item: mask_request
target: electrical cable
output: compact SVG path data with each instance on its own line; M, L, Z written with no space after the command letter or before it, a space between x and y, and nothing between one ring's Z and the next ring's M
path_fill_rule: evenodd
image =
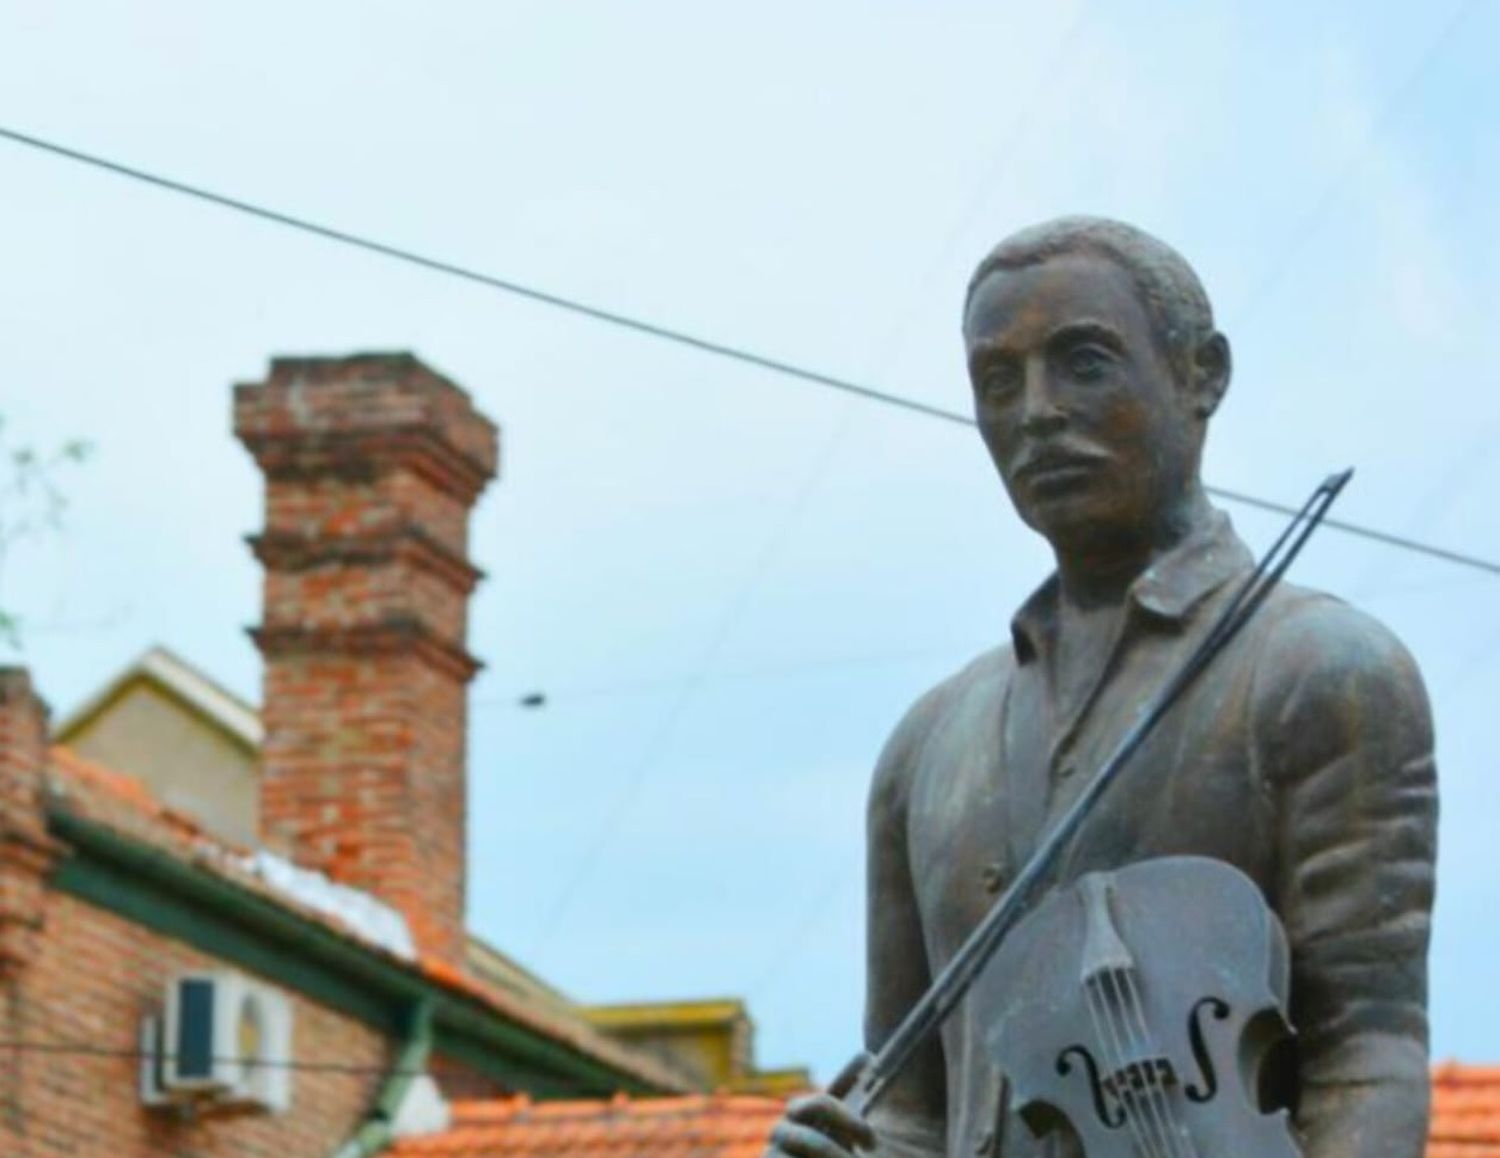
M81 1042L49 1041L30 1039L0 1039L0 1053L11 1052L37 1055L78 1056L120 1060L147 1060L167 1061L176 1057L175 1053L138 1048L108 1047L89 1045ZM348 1074L377 1074L389 1076L421 1076L429 1070L406 1070L384 1066L342 1062L248 1059L230 1056L213 1056L199 1059L215 1065L238 1065L246 1068L286 1070Z
M554 934L572 902L648 779L658 756L665 749L695 695L710 677L709 668L728 634L822 482L837 451L852 428L854 413L846 411L815 457L813 467L802 480L780 520L765 543L728 607L709 643L692 670L678 685L679 691L661 725L600 829L588 845L543 925L537 951L541 952ZM1055 69L1076 42L1085 23L1087 5L1082 3L1041 74L1045 77ZM1007 161L1014 152L1013 146L1030 119L1030 108L1021 108L1004 137L1005 145L998 156ZM978 205L971 205L940 251L941 258ZM993 181L998 162L986 174L975 202L982 202L983 187ZM900 342L893 330L892 347ZM955 415L953 420L964 421L964 416Z
M1056 93L1064 74L1071 70L1080 57L1076 50L1083 37L1090 16L1088 0L1080 0L1069 24L1038 71L1031 95L1019 108L972 192L920 275L907 283L912 289L907 299L909 305L901 312L909 320L904 324L888 328L887 353L877 364L887 365L903 345L911 316L931 292L936 279L956 252L988 201L990 188L1013 166L1023 146L1056 105ZM1036 105L1043 102L1046 106L1039 110Z
M776 948L765 957L760 968L752 975L753 980L740 991L761 1000L785 976L784 969L794 958L794 954L815 930L825 926L825 913L859 877L859 870L852 866L829 876L821 890L795 912L793 921L782 936L775 941Z
M642 752L616 801L587 845L544 920L533 957L541 955L630 808L649 779L651 771L669 745L692 700L709 677L709 669L753 595L777 552L792 530L832 460L833 453L849 429L851 416L847 413L815 457L810 471L802 478L791 501L722 612L707 643Z
M1325 189L1294 231L1295 242L1281 250L1281 260L1270 269L1246 300L1246 306L1240 311L1241 321L1258 310L1290 266L1293 253L1313 235L1353 171L1391 121L1395 111L1414 90L1473 6L1471 0L1458 6L1377 119L1375 126L1353 159ZM759 992L772 982L810 934L817 928L823 911L842 890L838 876L797 917L779 949L769 957L746 992ZM1325 516L1324 526L1393 546L1500 575L1500 567L1487 561ZM1282 514L1295 513L1291 507L1225 488L1205 488L1220 498L1246 506ZM1080 34L1082 22L1081 15L1064 38L1064 55ZM1476 660L1492 653L1494 641L1489 641L1473 653ZM945 245L945 251L961 231L953 231ZM1467 674L1474 664L1464 664L1461 669Z
M826 659L718 672L711 677L715 682L740 683L818 673L913 665L940 659L952 660L970 644L958 643L948 647L874 656ZM523 707L541 707L555 699L566 701L634 695L649 695L678 689L691 677L684 675L679 677L610 684L575 686L503 697L491 696L471 700L470 709L485 709ZM542 695L542 703L532 699L536 695Z
M980 183L948 232L918 285L928 284L985 203L986 193L1004 167L1014 159L1021 138L1037 120L1030 104L1021 107L1001 138L1002 143ZM803 480L785 516L763 551L746 586L752 590L821 482L833 454L849 431L852 414L847 414L823 449L811 474ZM1070 59L1088 21L1088 3L1080 3L1037 78L1053 78ZM789 945L805 937L822 909L846 882L840 879L831 882L817 900L798 915L789 937L779 940ZM771 963L756 975L758 981L746 992L757 992L779 971L781 953L771 957ZM876 364L888 363L901 345L901 327L894 327L886 344L888 351ZM695 691L705 680L709 653L688 680ZM1031 88L1034 95L1048 88L1044 83ZM959 423L967 420L962 416L950 416Z
M1288 242L1279 247L1277 259L1248 295L1237 315L1238 323L1243 325L1270 299L1273 291L1292 267L1301 249L1316 232L1336 203L1340 192L1393 120L1395 115L1419 85L1455 33L1476 5L1476 0L1465 0L1454 9L1436 37L1428 44L1412 70L1400 84L1377 116L1368 135L1295 227Z
M934 417L959 421L967 421L941 408L694 335L420 253L229 196L27 134L1 125L0 138L124 177L318 237L474 283L613 326L777 373Z
M692 334L567 297L222 194L0 125L0 139L334 242L481 285L615 327L924 416L960 425L975 426L972 416ZM1408 539L1342 520L1329 520L1327 525L1342 532L1434 558L1500 575L1500 563ZM1292 506L1219 487L1206 487L1210 494L1235 502L1290 516L1296 510ZM1440 41L1459 23L1456 17ZM1459 12L1461 18L1473 2Z

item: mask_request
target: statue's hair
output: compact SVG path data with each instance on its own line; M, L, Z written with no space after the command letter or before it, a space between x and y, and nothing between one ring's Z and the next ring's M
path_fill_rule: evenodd
M969 283L964 302L965 315L980 283L997 270L1024 268L1064 254L1093 254L1115 262L1133 279L1164 352L1182 373L1191 364L1194 353L1214 332L1212 308L1202 284L1190 265L1177 251L1145 231L1112 219L1084 216L1070 216L1050 220L1014 233L995 246L977 267Z

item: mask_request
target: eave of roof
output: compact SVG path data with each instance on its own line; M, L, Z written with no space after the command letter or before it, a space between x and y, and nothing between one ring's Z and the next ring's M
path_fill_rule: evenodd
M585 1011L559 990L522 965L511 956L471 933L465 947L465 963L468 971L481 980L536 1005L557 1011L576 1020L585 1017Z
M301 908L238 866L235 848L203 832L192 820L161 805L138 781L82 759L65 749L54 749L47 805L49 827L70 847L52 879L55 887L277 981L389 1033L399 1032L416 1003L432 1001L437 1050L511 1087L550 1097L630 1091L644 1093L681 1091L685 1084L667 1069L611 1041L581 1022L566 1020L431 957L406 962L321 914Z

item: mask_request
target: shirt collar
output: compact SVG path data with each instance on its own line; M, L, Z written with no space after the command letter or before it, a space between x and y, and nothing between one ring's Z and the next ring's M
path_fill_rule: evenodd
M1138 610L1155 619L1172 625L1182 622L1211 593L1254 562L1248 550L1236 534L1227 515L1215 510L1205 526L1162 556L1132 582L1127 598ZM1059 583L1055 572L1029 597L1012 620L1012 635L1018 662L1030 662L1048 638L1055 622Z

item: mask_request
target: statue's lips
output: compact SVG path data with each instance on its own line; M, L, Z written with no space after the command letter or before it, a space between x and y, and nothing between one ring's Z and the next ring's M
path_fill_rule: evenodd
M1024 461L1015 471L1015 479L1035 489L1047 489L1057 486L1064 486L1090 478L1097 473L1106 460L1102 456L1082 454L1049 454Z

